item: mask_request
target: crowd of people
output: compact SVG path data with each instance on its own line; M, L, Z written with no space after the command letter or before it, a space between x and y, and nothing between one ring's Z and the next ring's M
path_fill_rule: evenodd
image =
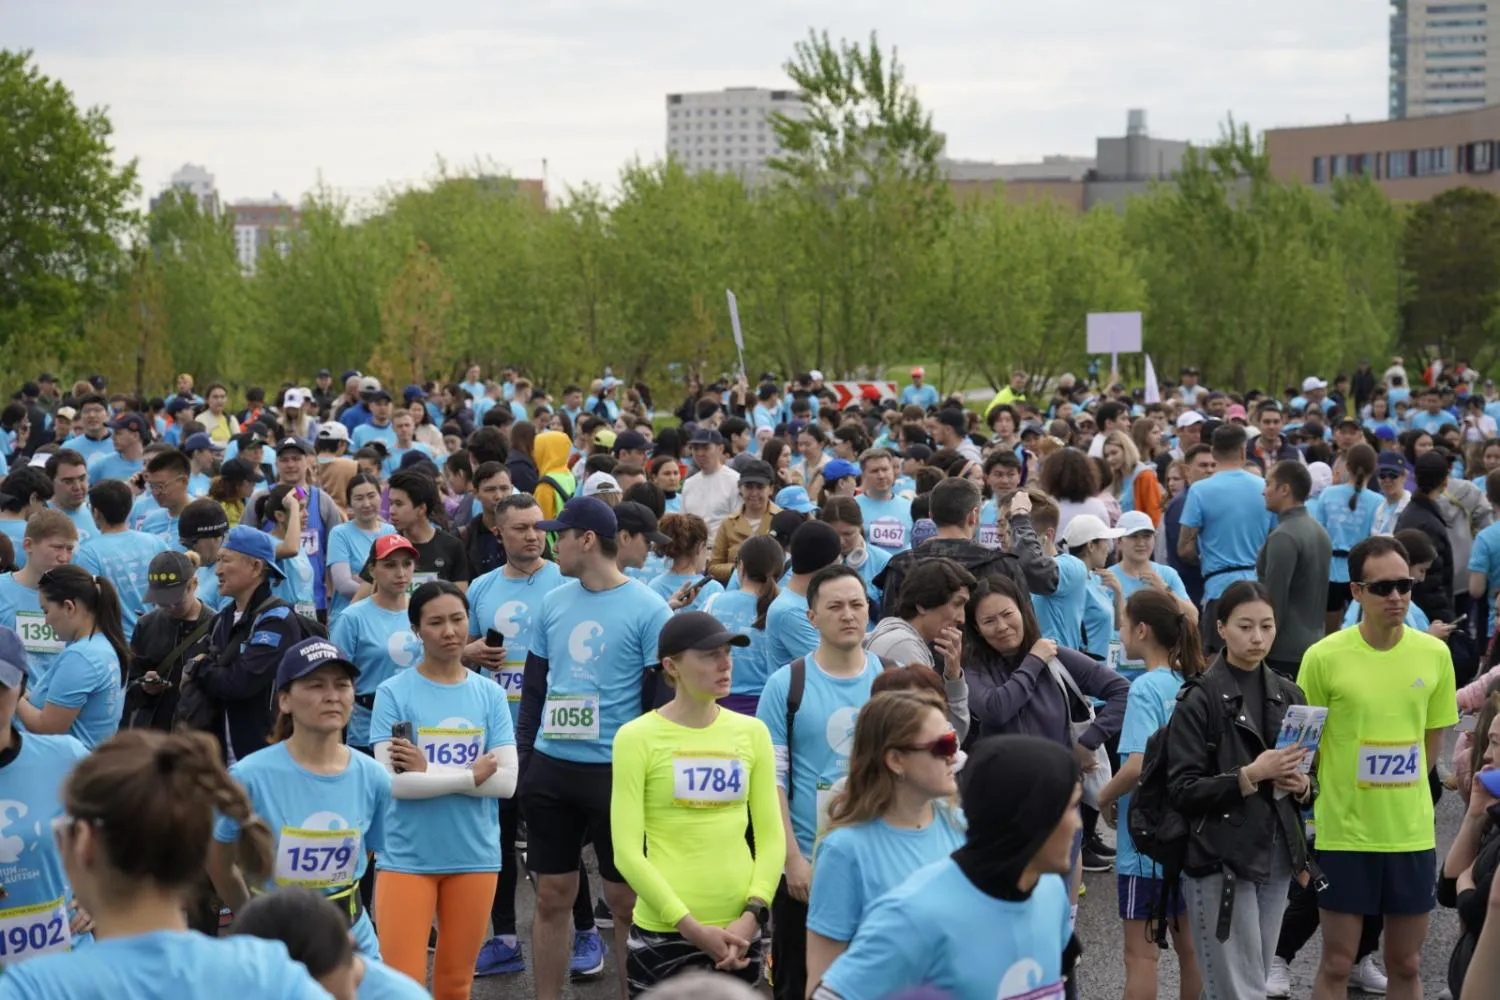
M820 372L689 384L680 407L656 410L650 387L605 375L552 395L515 368L392 391L359 370L242 395L182 374L168 398L112 393L99 375L65 387L43 372L0 415L0 999L182 995L182 977L240 996L467 999L477 978L527 973L539 1000L559 1000L569 979L614 973L625 998L768 984L778 1000L1076 997L1079 961L1110 961L1076 933L1083 872L1115 872L1127 1000L1157 997L1160 951L1173 950L1183 997L1290 997L1290 963L1321 926L1314 998L1332 1000L1352 988L1405 1000L1422 996L1421 950L1436 906L1456 908L1462 934L1443 975L1454 999L1500 995L1500 751L1500 523L1500 396L1468 363L1433 362L1411 377L1401 361L1275 392L1209 390L1190 366L1160 392L1021 373L978 411L928 385L920 367L897 395L869 387L845 407ZM1466 803L1459 835L1440 858L1433 807L1447 793ZM523 875L536 894L524 943L516 906Z

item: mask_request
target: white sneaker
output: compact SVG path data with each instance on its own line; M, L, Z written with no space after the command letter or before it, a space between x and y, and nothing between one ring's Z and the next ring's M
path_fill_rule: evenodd
M1388 979L1375 963L1373 954L1367 956L1352 969L1348 982L1350 988L1368 993L1384 995L1387 991Z
M1290 997L1290 972L1288 963L1278 957L1273 957L1266 981L1266 996L1275 1000Z

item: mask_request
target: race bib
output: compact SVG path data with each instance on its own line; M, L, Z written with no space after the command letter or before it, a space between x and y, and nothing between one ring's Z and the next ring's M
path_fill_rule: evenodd
M66 644L46 621L43 613L39 611L17 611L16 616L17 631L26 650L32 653L53 654L60 653Z
M521 701L524 676L524 662L506 661L493 675L495 680L503 689L509 702L517 702Z
M414 593L417 588L426 583L435 581L439 579L439 575L434 572L423 572L421 573L414 573L408 588L408 594Z
M63 897L52 901L0 911L0 964L11 965L42 955L67 952L72 945L68 911Z
M1362 741L1359 747L1357 763L1357 785L1361 788L1396 788L1413 786L1425 778L1421 765L1421 748L1419 743Z
M748 779L743 762L737 755L704 753L690 754L680 753L673 756L673 804L689 807L712 807L746 801L748 789Z
M320 548L320 533L316 528L302 531L301 538L301 551L310 558L314 558L318 555Z
M981 524L979 527L978 540L982 545L993 548L998 548L1000 543L999 529L997 524Z
M417 743L428 763L457 768L470 769L483 752L485 729L471 729L422 727L417 730Z
M548 697L544 706L542 734L545 738L559 740L598 740L600 731L599 702L597 695L559 695Z
M278 839L274 879L277 885L294 885L317 889L352 885L361 851L360 835L357 830L310 830L283 826Z
M299 602L294 605L294 609L296 613L302 616L310 618L316 618L317 609L315 604L310 602Z
M872 543L883 548L894 549L899 549L904 546L906 533L904 525L900 521L892 519L879 519L870 524L870 539Z

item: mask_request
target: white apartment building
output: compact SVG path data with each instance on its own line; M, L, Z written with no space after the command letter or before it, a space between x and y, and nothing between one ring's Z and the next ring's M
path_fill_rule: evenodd
M232 218L236 253L242 270L247 275L254 274L260 254L270 248L284 255L290 247L290 235L299 225L300 213L297 208L274 194L270 199L258 200L242 199L229 206L228 211Z
M1500 102L1500 44L1489 46L1490 27L1500 19L1500 4L1470 0L1391 0L1389 112L1392 119L1468 110Z
M202 212L210 216L217 216L221 207L214 177L203 165L185 164L172 174L164 193L168 190L177 190L190 195L196 199ZM152 198L150 204L153 211L161 198Z
M765 172L768 159L780 155L781 149L771 125L771 115L778 113L791 117L801 117L806 111L797 91L742 87L711 92L671 94L666 97L667 153L690 171L706 170L735 174L747 180L756 180Z

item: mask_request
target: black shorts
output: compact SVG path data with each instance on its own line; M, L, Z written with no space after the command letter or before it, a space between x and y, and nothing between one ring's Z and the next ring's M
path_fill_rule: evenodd
M707 954L678 934L647 931L633 925L629 931L627 947L627 980L629 996L634 997L663 981L690 971L697 970L714 973L714 962ZM726 973L752 985L759 983L762 955L762 937L758 935L747 952L748 963L746 968Z
M1348 605L1352 598L1351 586L1349 582L1339 582L1329 581L1326 605L1326 612L1342 612Z
M1435 850L1386 853L1317 850L1317 860L1327 879L1327 887L1317 894L1319 908L1339 913L1394 916L1414 916L1430 913L1436 906L1437 863Z
M539 751L533 751L517 797L528 828L528 868L539 875L558 875L576 873L584 843L591 841L594 846L601 879L621 884L624 880L614 865L610 829L612 769L610 764L584 764L553 758Z

